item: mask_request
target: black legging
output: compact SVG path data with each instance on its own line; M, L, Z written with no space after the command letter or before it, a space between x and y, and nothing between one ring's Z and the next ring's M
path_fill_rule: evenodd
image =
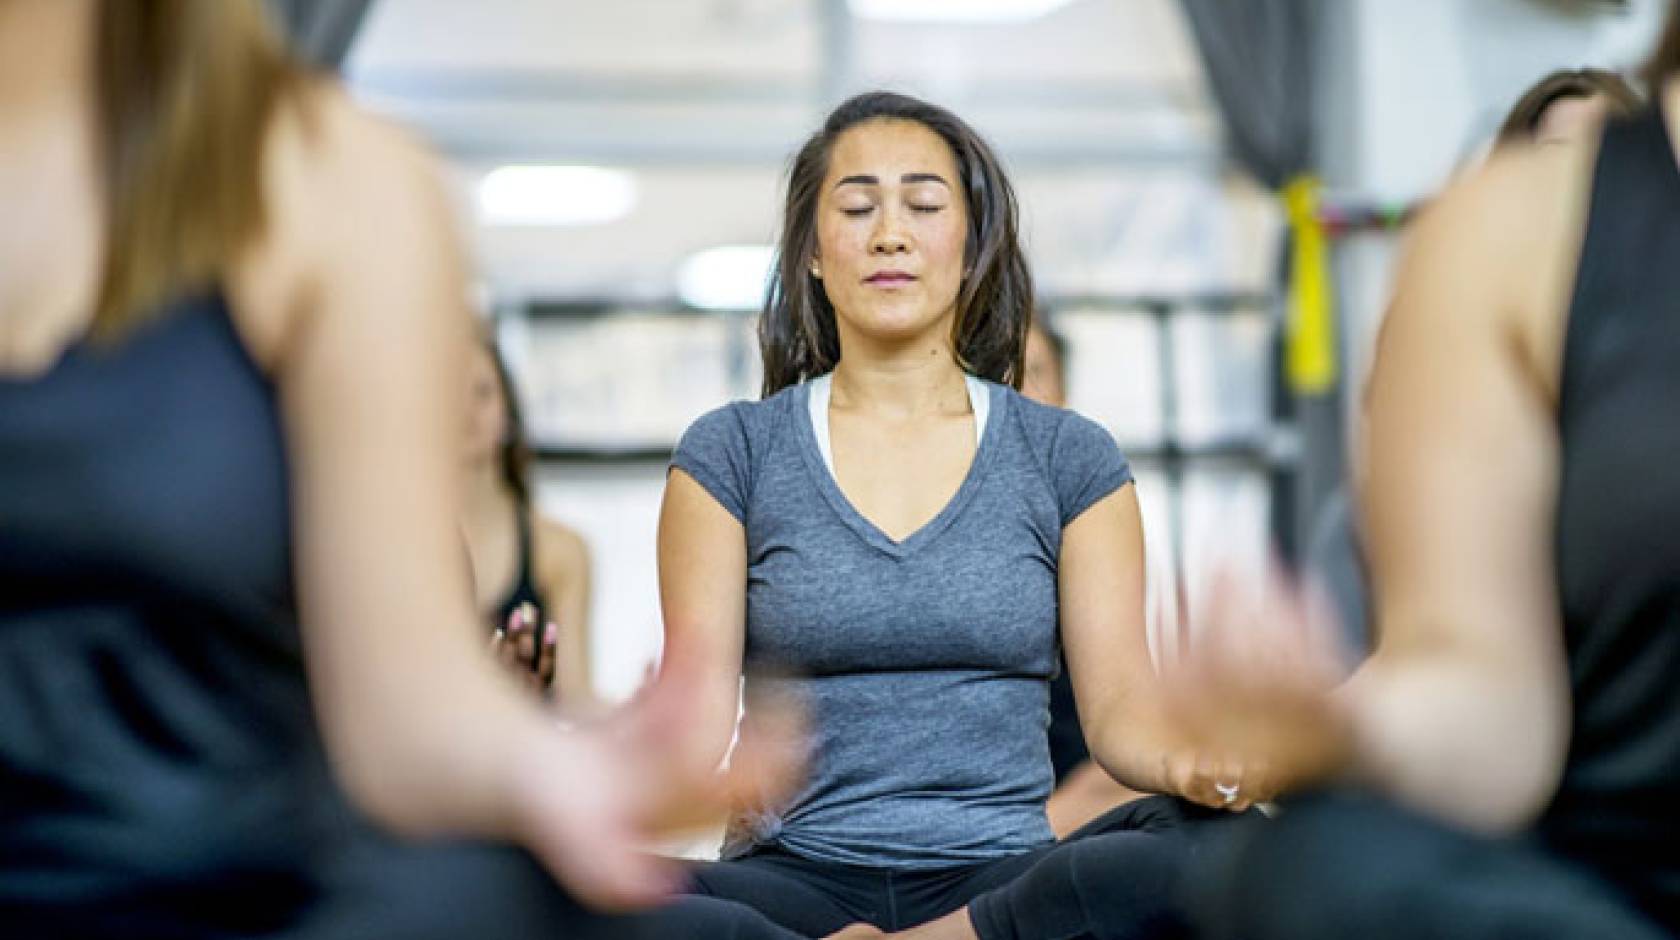
M1247 818L1199 807L1177 799L1155 796L1127 803L1084 827L1038 859L1014 882L974 899L969 906L970 920L981 940L1165 940L1189 935L1182 888L1185 872L1204 841Z
M760 849L741 859L697 865L693 875L694 891L709 900L738 903L761 913L775 923L807 937L822 937L852 923L870 923L884 930L898 930L924 923L965 905L975 895L1008 883L1023 873L1045 850L981 863L932 869L890 869L845 865L809 860L773 847Z
M811 861L774 848L761 849L740 860L697 865L694 875L696 893L746 904L784 927L809 936L823 936L851 923L864 922L892 931L930 921L968 904L971 921L982 940L1057 940L1080 937L1126 940L1136 937L1167 938L1183 922L1175 891L1193 840L1209 821L1233 819L1228 814L1202 809L1172 798L1142 798L1114 809L1056 845L1016 856L973 865L931 870L868 868Z
M1183 919L1174 898L1186 852L1184 838L1173 834L1122 832L1096 835L1060 845L1037 861L1027 873L1007 886L974 899L969 906L969 919L981 940L1038 940L1175 938L1183 936Z
M610 915L588 911L566 895L550 874L524 852L508 848L467 844L412 847L381 841L359 845L326 875L333 889L330 900L310 911L285 937L289 940L421 940L561 938L579 940L801 940L799 935L782 929L747 907L707 898L681 897L661 906L637 913Z
M1233 833L1206 851L1187 883L1197 895L1192 904L1201 933L1208 940L1283 940L1423 938L1450 940L1527 940L1583 938L1594 940L1659 940L1670 935L1639 914L1618 890L1581 868L1522 839L1491 839L1472 836L1370 798L1353 795L1318 795L1288 806L1279 820Z

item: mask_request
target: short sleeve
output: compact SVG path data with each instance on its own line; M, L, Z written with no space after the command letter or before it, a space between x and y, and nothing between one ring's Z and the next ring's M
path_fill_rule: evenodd
M1091 506L1133 480L1129 463L1108 431L1092 420L1071 412L1064 412L1050 453L1051 475L1056 492L1062 525L1066 526Z
M682 470L695 480L735 518L745 524L746 508L751 486L750 450L746 428L738 404L718 408L695 420L680 439L669 467Z

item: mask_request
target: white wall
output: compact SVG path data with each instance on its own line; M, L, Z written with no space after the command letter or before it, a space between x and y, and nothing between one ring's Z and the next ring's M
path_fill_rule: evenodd
M1334 0L1326 5L1328 21L1322 60L1319 151L1327 185L1332 192L1384 203L1408 203L1433 193L1461 163L1473 158L1523 90L1552 69L1588 66L1633 70L1645 58L1668 8L1667 0L1631 0L1621 9L1603 4L1560 0ZM1345 326L1344 337L1355 383L1364 375L1370 341L1386 301L1397 238L1386 235L1352 238L1338 245L1336 263Z
M1327 167L1333 186L1353 188L1376 199L1409 200L1428 194L1497 127L1506 109L1526 87L1553 68L1592 66L1632 70L1642 59L1668 5L1660 0L1631 0L1624 10L1589 2L1555 3L1527 0L1347 0L1344 14L1334 15L1325 70ZM1338 146L1329 140L1351 137L1354 146Z

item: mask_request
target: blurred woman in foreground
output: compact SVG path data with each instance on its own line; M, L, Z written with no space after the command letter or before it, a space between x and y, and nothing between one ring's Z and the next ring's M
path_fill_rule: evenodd
M578 897L600 907L651 903L669 889L674 875L631 844L679 812L703 809L727 796L711 768L675 764L690 696L679 659L637 709L587 732L564 732L494 667L481 645L456 523L468 321L459 314L461 260L430 160L407 138L357 112L332 85L302 73L270 34L255 0L0 0L0 330L0 922L7 936L655 936L668 924L717 936L775 936L702 901L629 920L588 914L522 853L483 845L401 845L362 821L360 812L409 839L459 837L521 843ZM750 746L735 767L763 767Z
M1212 635L1180 678L1179 715L1206 740L1248 749L1298 786L1352 779L1378 796L1314 796L1293 804L1273 827L1256 827L1202 883L1210 888L1206 934L1216 937L1662 937L1680 930L1680 822L1672 804L1680 776L1680 479L1670 467L1680 448L1680 318L1674 308L1680 268L1680 184L1673 119L1680 111L1680 20L1671 19L1651 69L1655 108L1570 144L1503 151L1421 218L1403 266L1370 394L1371 451L1365 513L1377 589L1377 652L1345 688L1327 694L1325 656L1298 627L1303 615L1288 597L1259 608L1234 602L1211 617Z

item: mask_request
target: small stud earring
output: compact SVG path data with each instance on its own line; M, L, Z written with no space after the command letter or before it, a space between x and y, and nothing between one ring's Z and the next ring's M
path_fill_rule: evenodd
M820 264L814 260L811 264L809 269L812 277L820 279L822 278Z

